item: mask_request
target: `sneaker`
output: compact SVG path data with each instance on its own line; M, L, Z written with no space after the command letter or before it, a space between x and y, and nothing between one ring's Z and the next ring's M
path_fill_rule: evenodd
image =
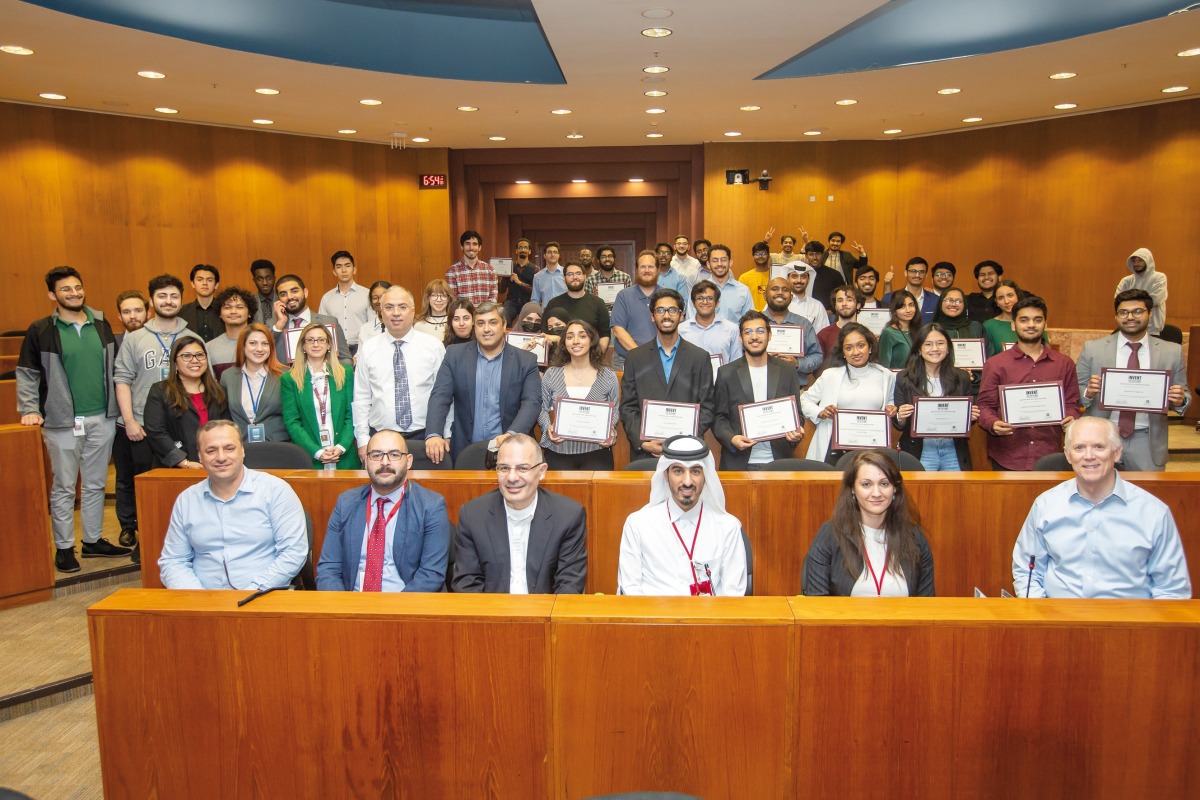
M126 528L121 530L118 541L121 546L130 547L134 547L138 541L136 529L130 529Z
M132 550L130 557L133 564L137 565L141 565L140 551L140 547L136 543Z
M68 548L64 549L57 549L55 557L55 569L61 572L68 573L80 572L81 567L77 559L73 548Z
M129 556L132 552L130 548L124 547L118 547L113 545L103 538L101 538L96 541L90 543L86 542L82 543L81 554L83 558L119 558Z

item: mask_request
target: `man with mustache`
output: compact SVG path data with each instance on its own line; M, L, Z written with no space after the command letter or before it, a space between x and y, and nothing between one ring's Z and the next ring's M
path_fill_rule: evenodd
M344 492L338 499L329 521L317 568L317 589L329 591L374 591L434 592L444 588L449 548L450 527L444 497L407 479L412 457L403 436L394 431L378 431L367 443L364 462L370 479L370 485Z

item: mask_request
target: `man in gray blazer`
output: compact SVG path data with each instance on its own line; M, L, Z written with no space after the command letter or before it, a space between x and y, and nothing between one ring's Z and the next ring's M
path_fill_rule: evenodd
M1168 453L1167 415L1163 413L1147 413L1107 410L1100 403L1101 371L1105 368L1165 370L1170 373L1167 401L1168 408L1182 414L1190 401L1181 346L1146 335L1154 304L1151 295L1142 289L1130 289L1117 294L1114 301L1118 331L1106 337L1086 343L1076 365L1077 380L1085 415L1109 417L1118 425L1122 442L1124 471L1164 471Z
M538 442L524 433L513 433L500 445L497 464L498 488L461 506L455 542L457 551L451 584L453 591L521 594L584 593L587 567L585 509L573 500L538 487L547 470Z
M320 324L326 326L332 325L336 332L338 360L345 366L352 367L353 361L346 335L336 317L314 313L307 307L308 291L300 277L288 274L279 278L275 287L277 298L274 305L271 329L274 335L277 353L281 361L291 362L285 342L285 332L290 329L301 330L310 323Z

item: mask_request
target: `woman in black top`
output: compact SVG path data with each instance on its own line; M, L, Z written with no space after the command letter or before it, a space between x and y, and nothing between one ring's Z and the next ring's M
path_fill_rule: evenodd
M915 438L910 435L915 398L932 396L949 397L976 396L977 390L969 373L954 366L954 355L951 338L941 325L935 322L924 325L918 333L910 356L903 370L897 375L894 402L898 410L893 420L894 427L902 431L899 448L919 459L927 471L972 470L972 465L967 438L948 438L940 439ZM972 405L972 422L978 419L979 410L977 405ZM947 461L952 458L953 465Z

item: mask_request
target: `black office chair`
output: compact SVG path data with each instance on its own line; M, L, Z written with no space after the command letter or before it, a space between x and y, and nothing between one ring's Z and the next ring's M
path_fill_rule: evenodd
M473 443L466 447L453 462L453 470L486 470L486 463L488 442L486 440Z
M1183 333L1180 327L1170 324L1164 324L1161 332L1157 335L1161 340L1177 344L1182 346L1183 342Z
M315 562L313 551L314 540L313 523L311 515L305 509L305 517L308 547L308 553L304 564L291 583L294 587L301 590L316 591Z
M919 459L904 451L889 448L885 449L880 448L876 450L894 461L902 472L926 471ZM836 466L837 470L844 470L853 458L856 451L851 450L845 453L838 461Z
M740 531L744 546L746 559L746 587L745 596L751 596L754 594L753 589L753 552L751 542L743 527Z
M245 444L245 466L254 469L295 469L300 470L313 469L313 458L302 447L290 442L256 442Z
M8 370L0 373L0 380L15 380L16 374L16 370L14 369L12 370Z
M23 330L9 330L11 331L0 332L0 338L15 337L20 337L22 338L26 335L27 331Z
M763 471L784 471L788 472L799 471L820 471L839 472L838 468L823 461L819 461L802 458L785 458L761 465L757 468Z
M1066 472L1072 471L1072 468L1063 452L1053 452L1038 459L1033 467L1033 471Z
M656 471L659 459L655 458L641 458L630 462L623 467L621 471Z
M435 464L426 456L424 440L416 440L411 442L405 439L409 451L413 456L413 462L410 469L415 470L449 470L453 469L453 464L450 458L444 457L440 463Z

